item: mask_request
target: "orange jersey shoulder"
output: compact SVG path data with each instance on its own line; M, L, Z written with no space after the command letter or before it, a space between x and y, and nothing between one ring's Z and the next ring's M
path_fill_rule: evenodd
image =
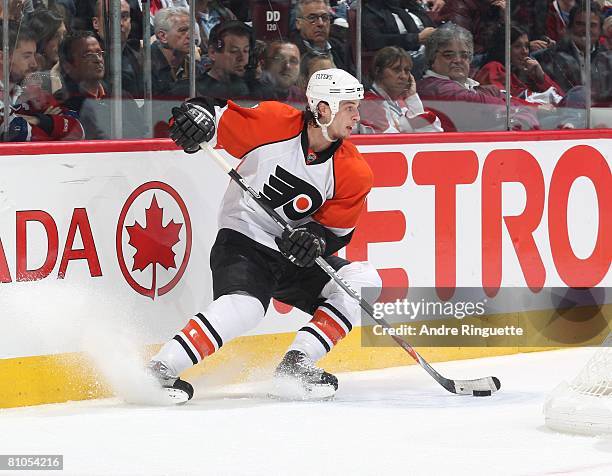
M242 107L229 100L227 106L218 122L217 143L233 156L237 158L242 158L249 152L262 145L288 140L299 135L303 128L303 116L301 111L282 103L274 101L266 101L259 103L256 107L248 108Z
M345 230L346 234L354 228L364 208L365 200L373 185L373 174L370 167L357 149L351 142L343 141L342 145L335 153L333 158L334 164L334 180L335 186L333 198L327 200L319 210L313 215L314 219L323 225L331 228Z

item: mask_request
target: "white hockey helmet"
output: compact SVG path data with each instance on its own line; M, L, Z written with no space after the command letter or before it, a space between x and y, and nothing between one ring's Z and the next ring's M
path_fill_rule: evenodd
M311 112L314 114L317 124L323 128L325 133L326 126L330 125L339 109L341 101L352 101L364 99L364 89L362 84L353 76L344 70L338 69L326 69L318 71L312 75L307 86L306 95ZM326 125L322 125L319 121L317 106L322 101L328 104L332 113L330 121Z

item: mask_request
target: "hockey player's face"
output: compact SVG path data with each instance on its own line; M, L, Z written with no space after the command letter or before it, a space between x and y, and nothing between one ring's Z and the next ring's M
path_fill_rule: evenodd
M358 108L359 106L359 101L342 101L338 113L336 114L332 123L329 129L329 134L332 139L343 139L349 137L352 132L353 127L359 122L360 116Z
M210 48L211 58L214 64L213 68L223 76L232 75L243 77L246 71L246 67L249 60L250 44L248 36L239 36L231 34L226 34L223 39L223 47L222 51L216 51Z
M36 43L32 40L26 40L24 41L19 41L11 57L10 72L10 79L12 83L21 83L27 75L37 70L36 53Z

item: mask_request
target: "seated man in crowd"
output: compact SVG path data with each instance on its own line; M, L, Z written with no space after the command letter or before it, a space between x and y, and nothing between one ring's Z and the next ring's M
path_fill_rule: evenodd
M74 112L59 106L50 95L40 87L40 83L27 85L28 81L37 70L36 53L36 37L33 32L22 26L10 22L9 27L9 56L6 60L10 65L10 73L8 84L11 104L8 111L0 111L0 125L8 114L9 125L8 136L9 140L17 142L22 141L75 140L83 139L83 130ZM2 53L2 29L0 25L0 78L2 74L5 59ZM3 94L6 83L3 79L0 85L0 98Z
M343 69L349 72L353 72L354 68L348 54L348 50L344 44L335 39L330 38L331 18L329 0L298 0L296 6L296 24L297 34L292 38L292 42L297 45L302 55L309 51L318 54L331 54L337 68Z
M188 79L189 66L190 30L189 9L182 7L168 7L157 11L154 21L154 31L156 40L151 46L151 61L152 89L154 97L168 97L168 93L179 81Z
M378 51L374 58L371 73L374 83L366 93L360 107L361 118L360 133L398 133L421 132L443 132L440 121L432 111L426 111L416 91L416 82L411 72L412 64L412 58L403 48L388 46Z
M505 95L496 86L482 86L476 81L469 77L470 63L473 56L473 45L471 33L462 27L453 24L449 24L436 30L429 38L426 45L426 55L429 68L425 73L423 79L417 82L417 89L426 107L436 111L442 122L442 126L445 131L505 130L506 122L506 106ZM539 123L533 112L528 110L526 101L513 98L511 110L511 127L518 130L539 128Z
M270 88L274 93L273 97L268 98L292 104L295 108L303 109L306 102L306 97L302 90L297 85L299 79L300 67L300 52L296 45L287 41L274 41L267 46L264 55L262 75L262 82Z
M66 107L77 112L85 130L85 138L90 139L113 139L111 123L112 119L111 111L112 107L109 86L104 82L105 70L104 53L94 33L90 31L75 31L66 35L60 46L59 54L60 58L60 68L63 76L64 88L56 93L56 97ZM132 97L125 93L121 97L122 107L122 127L123 138L141 138L143 133L141 116L138 106Z
M196 96L206 96L218 99L220 105L229 99L259 99L273 97L273 91L264 89L263 85L255 76L256 62L253 50L254 40L252 29L241 21L231 21L218 24L210 31L208 54L212 63L210 69L196 79ZM187 80L178 83L172 91L172 96L189 96L189 85Z
M591 82L593 106L608 106L612 104L612 52L599 43L603 19L600 5L595 2L591 2L591 20L587 22L585 2L578 2L570 12L567 34L559 40L556 46L538 52L533 55L540 63L544 71L567 92L569 96L573 96L571 90L575 88L581 98L578 102L583 109L585 104L583 87L585 76L584 53L587 49L586 40L586 33L587 23L590 25L591 37L591 43L588 47L591 57Z
M131 25L130 6L127 0L120 0L121 15L120 20L120 36L122 52L121 64L122 88L135 97L142 97L143 87L142 62L142 54L140 40L129 40ZM92 17L92 24L101 46L107 50L105 36L106 38L107 28L102 9L102 2L108 0L97 0L95 5L96 11L96 16ZM107 68L106 80L110 81L110 70Z
M366 51L376 51L386 46L396 46L408 51L420 62L424 63L424 45L426 40L435 30L433 22L420 2L416 0L367 0L363 7L363 20L362 25L363 47ZM420 78L424 64L417 64L418 73L416 78Z

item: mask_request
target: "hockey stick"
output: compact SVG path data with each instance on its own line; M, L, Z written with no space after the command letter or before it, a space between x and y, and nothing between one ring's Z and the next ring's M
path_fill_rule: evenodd
M438 383L451 393L478 396L488 396L500 389L501 384L497 377L488 377L470 380L455 380L446 378L441 375L409 344L398 336L391 335L397 344L401 347L435 379ZM268 205L261 195L246 183L244 179L220 154L207 143L201 144L202 149L213 157L217 163L244 191L248 193L275 222L283 230L292 230L289 224L273 209ZM376 318L372 305L362 298L358 292L351 287L349 283L337 274L333 267L329 265L323 257L317 257L316 264L327 274L350 296L357 301L362 309L373 319L387 329L392 327L384 318Z

